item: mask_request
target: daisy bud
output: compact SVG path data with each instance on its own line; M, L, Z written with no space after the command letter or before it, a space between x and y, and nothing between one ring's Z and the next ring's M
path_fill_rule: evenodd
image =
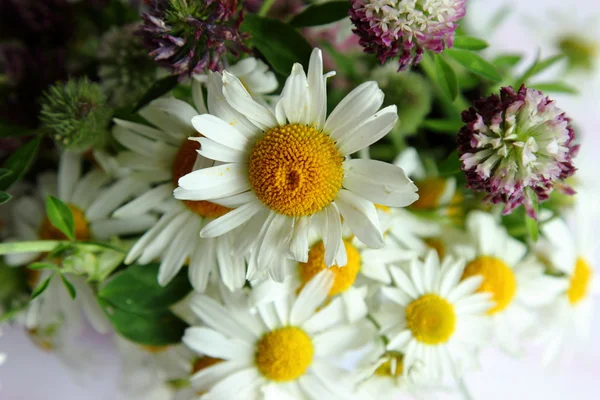
M568 35L558 39L557 47L562 51L566 58L570 68L582 70L588 72L593 72L597 66L600 53L600 43L588 38Z
M141 15L144 21L141 31L145 45L152 51L148 54L162 65L171 69L174 75L190 75L204 72L208 70L219 71L223 68L223 60L228 52L236 56L248 50L243 43L247 35L240 33L238 29L243 20L243 13L242 6L235 0L190 1L176 0L146 0L148 12Z
M106 99L99 85L86 79L72 79L64 83L58 83L49 88L41 100L41 111L40 120L58 146L65 149L80 151L89 149L93 147L102 145L106 136L107 128L111 113L106 104Z
M466 8L466 0L401 0L397 1L381 0L351 0L350 18L356 28L352 31L358 35L365 52L375 54L383 64L389 58L399 57L399 70L405 70L418 63L424 50L428 50L438 53L452 46L455 32L457 26L456 22L465 16Z
M519 205L524 204L530 217L535 218L532 195L536 195L540 201L546 200L555 187L568 194L575 193L563 180L575 173L573 158L577 153L579 146L574 144L575 134L569 120L559 108L539 91L523 86L517 91L510 87L501 88L501 96L495 95L476 101L473 107L463 112L462 117L465 125L460 131L458 137L458 149L469 187L475 190L488 192L486 199L494 203L505 203L504 214L508 214Z

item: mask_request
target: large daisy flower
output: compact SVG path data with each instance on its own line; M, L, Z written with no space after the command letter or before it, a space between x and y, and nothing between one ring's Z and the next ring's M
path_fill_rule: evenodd
M577 234L573 235L563 220L559 219L553 219L542 226L543 239L538 242L536 250L539 256L547 265L550 271L562 285L562 289L550 304L542 309L542 321L544 329L539 339L546 348L543 361L547 364L563 355L571 358L575 353L577 343L590 339L590 324L593 312L593 296L600 294L600 281L594 275L594 270L592 262L594 254L594 248L597 244L597 236L591 230L593 226L582 221L578 226Z
M306 261L309 252L307 236L310 226L314 227L324 239L326 265L346 265L346 255L342 240L341 215L357 238L372 247L383 247L383 235L374 203L398 207L406 206L417 199L416 188L400 168L374 160L349 159L349 155L381 139L397 122L396 106L390 106L378 111L383 101L383 94L374 82L363 83L351 93L326 117L326 90L321 51L315 48L311 56L307 75L300 64L295 64L274 110L255 102L238 79L224 70L222 78L214 73L212 90L219 89L220 101L215 103L209 114L192 118L192 124L202 134L200 154L224 164L191 173L181 178L174 197L186 200L209 200L236 209L205 226L200 235L207 237L217 237L247 222L241 234L242 241L251 242L253 250L248 274L266 271L279 282L284 279L283 259L289 254L298 261Z
M83 176L81 154L70 152L62 152L57 175L53 173L44 173L39 176L37 187L32 195L27 195L14 199L13 210L13 219L14 236L8 239L18 241L47 240L64 240L68 239L59 230L53 227L45 214L45 201L48 194L56 197L68 205L73 215L75 230L75 239L82 241L91 240L103 240L116 236L141 233L148 229L155 222L155 218L149 215L139 218L118 219L111 217L111 213L123 203L145 189L146 185L131 178L122 178L115 181L111 175L96 167ZM8 265L22 265L30 263L39 257L39 252L7 254L4 258ZM103 158L98 154L98 160Z
M526 257L527 249L525 244L509 236L505 228L499 224L494 216L486 212L474 211L467 216L466 223L467 232L470 239L470 246L454 246L454 251L468 262L461 278L465 280L473 276L482 276L482 282L477 292L490 294L494 306L486 312L492 322L493 332L498 343L503 349L513 354L520 351L520 340L533 332L536 316L534 307L550 303L560 288L559 283L554 279L545 275L543 266L533 257Z
M422 376L433 382L440 382L450 378L460 378L464 371L476 364L477 349L485 341L487 324L482 316L491 306L489 293L475 293L483 279L477 275L460 282L464 267L464 262L454 260L447 256L441 266L436 252L431 250L423 263L415 259L407 266L390 268L395 287L391 286L382 288L383 296L392 302L383 303L375 317L381 327L381 331L388 339L387 350L403 353L403 369L408 372L417 366Z
M272 303L260 305L254 313L247 305L247 296L242 292L222 292L223 305L207 296L197 296L191 306L208 327L193 327L186 330L182 341L192 349L222 361L195 374L191 379L192 386L198 391L208 393L202 398L241 400L266 399L270 400L291 399L350 399L354 383L351 375L337 367L334 363L349 350L363 346L371 339L372 330L362 320L350 325L346 323L339 302L334 301L322 307L333 283L332 272L323 271L307 284L297 295L290 290L287 296Z
M203 98L201 76L192 82L193 106L174 98L163 98L156 100L140 111L140 115L155 127L117 119L113 134L128 150L119 154L118 160L121 166L137 172L141 179L157 185L114 213L119 218L142 215L157 208L164 213L160 219L131 249L125 261L129 263L136 261L147 263L162 255L158 278L160 285L166 285L180 270L184 264L189 264L189 279L195 289L201 292L205 290L211 273L218 265L218 273L226 286L232 290L239 289L245 283L246 267L243 257L232 257L233 245L231 235L224 235L217 238L198 239L199 232L207 223L230 212L229 208L207 201L173 200L172 194L178 179L194 170L199 170L213 166L215 162L197 154L200 145L197 134L191 122L193 117L208 112ZM247 59L233 67L246 77L247 87L258 97L272 87L272 73L264 68L264 64L254 59ZM209 94L208 101L209 108L221 100Z

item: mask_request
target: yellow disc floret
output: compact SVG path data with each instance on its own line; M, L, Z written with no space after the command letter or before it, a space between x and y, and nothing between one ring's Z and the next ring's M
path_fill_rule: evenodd
M423 343L431 345L436 345L446 343L455 331L456 319L454 308L447 300L435 294L426 294L411 302L407 307L405 311L407 326L411 331L414 338Z
M284 327L272 331L264 335L257 344L255 361L258 369L264 377L270 380L280 382L292 381L303 375L311 364L313 359L314 350L312 342L309 336L302 330L296 327Z
M75 239L81 241L90 239L91 234L88 222L83 211L77 207L71 204L67 204L73 216L74 222L74 228ZM45 217L40 226L38 233L40 239L45 240L66 240L67 238L63 233L52 225L48 217Z
M270 129L257 143L251 151L249 162L249 178L251 186L258 198L268 207L277 213L289 216L305 216L315 214L333 201L342 187L343 173L342 163L344 158L337 150L333 141L328 135L307 125L290 124Z
M586 260L582 258L578 258L576 262L575 269L570 279L570 283L567 294L570 304L575 305L585 298L588 292L593 273L592 268Z
M388 352L383 358L387 360L379 366L375 371L375 375L381 376L396 377L400 377L403 373L403 354L396 352Z
M491 293L495 306L486 312L490 315L504 310L512 301L516 293L516 288L517 284L515 276L511 268L498 258L487 256L480 256L469 263L465 268L462 278L463 280L476 275L481 275L483 279L482 283L477 292L484 292Z
M358 249L347 240L343 240L346 250L348 263L344 266L340 266L334 265L328 268L334 275L334 283L329 292L330 297L345 291L352 286L355 281L361 265L361 258ZM305 283L309 281L322 270L327 269L325 262L325 248L323 242L321 241L311 247L308 257L307 263L299 263L299 272L301 280Z
M447 180L440 178L429 178L420 181L416 181L415 184L418 188L418 193L419 197L415 202L410 205L411 208L421 210L427 210L434 209L440 206L440 199L446 190Z
M173 165L173 182L176 187L178 184L178 180L183 176L191 172L192 172L197 156L198 156L197 151L200 147L200 142L189 140L185 140L180 147L176 155ZM225 214L231 210L229 208L207 201L202 201L182 200L182 203L191 211L203 217L213 218L217 218Z

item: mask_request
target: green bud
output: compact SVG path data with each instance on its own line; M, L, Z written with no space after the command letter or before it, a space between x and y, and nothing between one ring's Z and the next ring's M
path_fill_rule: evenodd
M570 68L582 70L589 72L593 71L596 66L600 50L600 44L583 37L570 36L566 36L559 39L557 46L566 57Z
M102 146L107 136L107 129L111 114L110 110L106 105L106 99L99 85L90 81L86 78L80 79L71 79L65 83L58 83L49 88L45 93L41 102L42 107L40 120L58 146L65 149L80 151Z
M401 140L405 136L416 133L417 129L431 110L432 94L431 84L420 74L408 71L406 72L396 72L395 65L388 65L374 69L372 72L371 78L377 81L385 96L384 101L384 106L393 104L397 105L398 111L399 121L390 133L394 141Z

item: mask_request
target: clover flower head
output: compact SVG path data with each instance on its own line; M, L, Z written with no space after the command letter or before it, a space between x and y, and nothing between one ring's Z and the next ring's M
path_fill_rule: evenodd
M376 55L382 63L391 58L399 57L399 70L404 70L419 63L425 49L438 53L452 46L457 23L466 14L466 0L351 0L350 18L355 26L354 33L360 37L360 42L366 53L371 53Z
M575 134L569 120L553 101L537 90L527 88L523 85L517 92L511 87L502 87L500 96L495 95L476 101L473 107L463 112L462 117L465 125L460 131L458 137L458 148L463 170L465 171L469 187L476 190L489 192L486 199L496 203L505 203L504 213L507 214L523 203L530 217L536 218L532 203L534 194L541 201L546 200L555 187L568 194L574 194L573 190L562 181L573 174L576 169L572 162L579 148L575 143Z
M242 7L237 0L210 0L200 1L178 0L146 0L148 11L142 15L144 23L141 29L142 36L147 47L151 50L150 55L163 66L171 69L174 75L190 75L204 72L208 70L219 71L224 68L224 58L227 53L235 55L248 51L244 44L247 35L239 32L239 27L243 20L243 12Z

